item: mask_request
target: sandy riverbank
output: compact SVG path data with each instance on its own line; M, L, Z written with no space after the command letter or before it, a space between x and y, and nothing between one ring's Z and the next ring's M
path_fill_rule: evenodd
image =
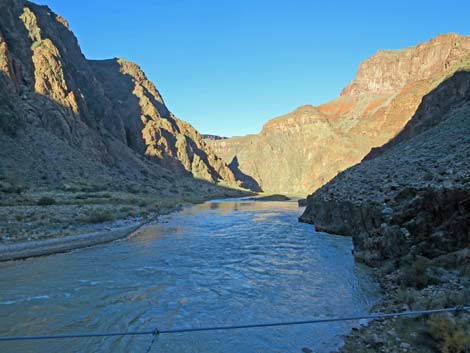
M253 195L243 190L220 188L209 185L207 190L194 190L183 195L175 194L170 196L147 192L143 189L130 192L108 189L97 191L75 191L49 190L2 194L0 200L0 261L14 260L63 252L109 242L127 237L145 224L155 221L157 217L177 210L186 204L200 203L212 199ZM49 203L42 203L45 198Z
M90 233L51 239L18 243L6 245L0 245L0 261L5 261L16 260L71 251L72 250L105 243L132 236L136 231L149 222L145 222L117 228Z

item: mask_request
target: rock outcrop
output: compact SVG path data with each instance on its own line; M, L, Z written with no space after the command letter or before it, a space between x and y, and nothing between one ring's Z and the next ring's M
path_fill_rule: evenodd
M438 36L430 41L407 49L381 51L361 64L354 81L345 88L337 99L317 107L304 106L288 114L272 120L265 124L260 134L213 141L207 141L217 155L221 156L229 164L236 158L238 169L244 174L253 178L264 191L292 194L307 194L319 188L342 171L359 162L370 152L371 148L382 146L396 136L405 126L416 112L422 98L458 69L468 67L470 63L470 37L449 34Z
M399 134L387 144L369 154L365 161L343 172L308 198L306 210L300 219L305 222L312 223L320 230L338 234L352 235L355 248L355 257L371 265L379 265L387 261L398 262L405 256L424 256L432 260L459 251L470 246L470 71L459 71L447 79L423 98L422 102L413 117Z
M313 224L320 230L332 233L352 235L355 258L375 267L375 273L384 290L384 299L372 309L381 312L433 309L468 305L469 292L470 246L470 69L459 71L447 78L423 98L415 114L397 136L381 147L371 151L361 163L346 170L307 198L307 208L299 220ZM436 351L464 351L469 348L468 331L470 320L465 313L455 312L440 316L434 315L420 319L377 320L349 335L340 352L366 352L370 347L385 352L406 352L425 349ZM443 330L449 332L442 336Z
M169 185L176 175L236 186L240 184L226 164L207 147L200 134L189 124L178 119L169 111L157 89L136 64L120 59L97 61L87 60L82 53L75 37L65 20L52 12L49 8L21 0L0 0L0 176L22 184L55 186L76 182L113 183L120 181L144 182L151 180L162 185Z
M220 140L227 139L227 137L220 136L216 135L208 134L204 134L202 135L203 139L212 140Z

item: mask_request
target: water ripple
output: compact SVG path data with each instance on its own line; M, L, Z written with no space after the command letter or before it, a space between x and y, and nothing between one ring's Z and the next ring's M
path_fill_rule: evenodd
M365 312L378 297L378 291L365 268L354 263L351 254L351 239L313 232L313 227L297 222L299 210L294 203L261 202L235 202L213 202L187 208L181 212L164 217L165 222L151 225L130 240L86 249L63 255L52 256L11 264L0 265L0 334L11 335L140 329L219 325L286 320L295 320L318 316L354 315ZM341 344L342 337L354 323L312 325L238 331L161 336L154 351L178 352L301 352L302 347L309 347L316 352L329 352ZM148 344L148 337L117 338L2 344L0 352L142 352Z

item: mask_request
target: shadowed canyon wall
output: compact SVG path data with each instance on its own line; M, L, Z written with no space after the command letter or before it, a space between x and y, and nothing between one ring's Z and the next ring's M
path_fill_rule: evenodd
M147 179L158 178L162 184L170 183L173 174L236 186L241 185L226 164L207 147L200 134L189 124L176 118L168 109L154 84L149 81L138 65L121 59L96 61L85 59L74 35L63 18L53 13L49 8L20 0L0 0L0 166L2 175L24 183L58 185L84 179L100 182L116 180L120 178L143 182Z
M369 154L365 161L343 172L313 194L307 198L307 207L300 219L305 222L312 223L320 230L338 234L353 234L356 258L374 266L388 260L399 259L408 254L435 258L455 252L455 260L468 261L468 253L465 249L470 243L470 70L457 72L424 97L416 113L401 132L387 144Z

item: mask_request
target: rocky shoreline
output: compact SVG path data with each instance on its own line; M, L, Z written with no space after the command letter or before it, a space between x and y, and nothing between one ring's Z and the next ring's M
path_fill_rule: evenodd
M468 334L470 326L469 313L464 311L454 313L436 314L423 316L382 319L376 319L361 327L353 329L351 333L345 337L345 343L338 352L344 353L365 352L384 352L388 353L401 352L421 352L426 353L437 352L463 352L470 347ZM372 308L371 312L389 313L446 308L468 305L470 298L470 292L468 288L468 280L459 274L446 271L446 281L437 282L422 289L397 284L400 280L402 273L385 268L374 269L374 276L381 286L384 294L383 299Z
M426 189L411 193L409 189L398 192L396 200L400 200L401 209L396 203L394 208L377 202L355 202L350 200L326 199L317 195L309 198L307 211L300 217L301 221L314 224L317 230L337 234L353 234L354 254L356 259L373 267L375 277L383 289L384 299L372 308L372 312L392 313L413 310L433 309L466 305L470 304L470 283L468 274L470 273L470 251L468 244L467 233L457 231L469 225L462 223L462 216L468 213L463 207L468 199L468 193L460 190ZM367 325L353 331L346 337L344 346L339 351L344 353L361 352L433 352L437 350L443 352L459 352L462 347L469 348L470 342L466 333L470 327L470 320L467 313L450 313L414 318L403 318L374 320ZM441 229L440 238L430 243L428 235L419 237L410 236L420 230L420 226L430 230ZM440 222L445 221L451 230L459 227L456 232L460 237L445 237ZM423 219L433 220L433 224L425 225ZM408 220L407 229L399 221ZM448 224L449 219L457 223ZM414 222L415 228L409 227Z
M437 258L441 256L446 256L466 247L470 243L469 234L464 230L470 228L470 219L467 215L470 211L470 191L462 188L404 188L394 193L391 199L386 202L351 200L339 200L335 198L318 196L309 199L308 207L305 213L298 219L303 222L315 224L317 230L335 234L353 234L354 253L356 259L371 266L380 266L385 262L390 261L400 265L400 260L405 256L416 256L421 255L430 258Z

